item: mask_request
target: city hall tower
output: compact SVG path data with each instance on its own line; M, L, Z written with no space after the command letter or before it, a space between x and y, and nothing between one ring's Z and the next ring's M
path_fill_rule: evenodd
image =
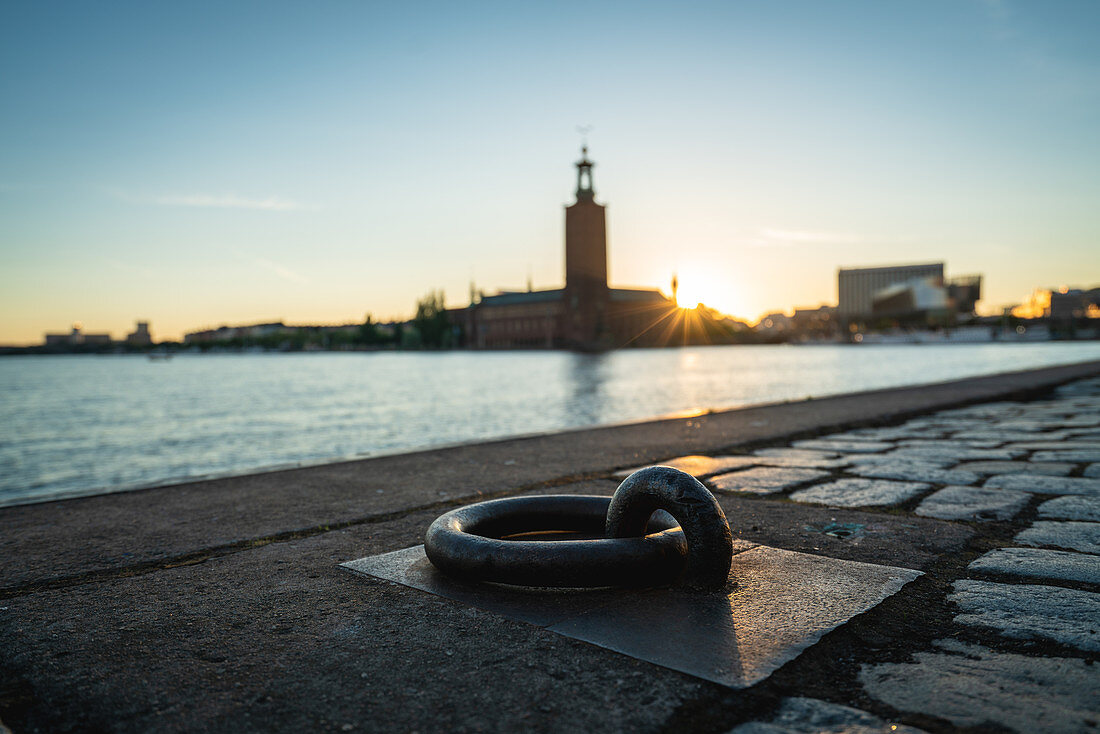
M587 145L582 150L582 159L575 164L578 170L577 179L576 202L565 208L565 337L574 349L600 349L607 336L607 310L609 298L607 271L607 249L605 207L595 202L592 173L594 163L587 158Z

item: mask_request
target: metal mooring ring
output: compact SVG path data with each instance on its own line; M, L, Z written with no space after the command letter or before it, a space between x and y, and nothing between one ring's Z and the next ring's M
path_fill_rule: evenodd
M607 497L576 495L551 495L492 500L452 510L433 521L425 536L425 552L432 564L447 574L471 580L540 587L630 587L662 585L673 582L684 569L687 550L685 539L674 523L658 517L649 522L651 533L646 536L646 522L635 536L616 539L602 538L610 501ZM598 537L582 540L550 540L508 539L510 535L568 530Z
M425 538L425 552L432 564L446 573L472 580L528 586L556 587L653 586L679 581L695 588L718 589L725 587L732 559L732 537L722 509L707 488L689 475L669 467L651 467L631 474L611 498L571 495L513 498L488 501L450 511L431 523ZM544 540L510 537L552 532L572 531L598 537L584 540ZM669 522L665 510L680 524Z
M722 589L727 583L733 555L732 535L723 511L714 496L703 484L688 474L668 466L654 466L637 471L624 480L613 496L607 513L606 534L609 538L630 537L643 532L649 517L657 510L665 510L677 520L685 534L689 551L687 564L681 579L681 584L701 589Z

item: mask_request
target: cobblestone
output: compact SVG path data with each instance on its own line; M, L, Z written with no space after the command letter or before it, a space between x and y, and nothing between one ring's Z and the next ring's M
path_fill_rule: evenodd
M1053 476L1066 476L1070 474L1074 467L1072 463L1012 461L973 461L960 464L953 468L958 471L966 471L986 475L1009 474L1037 474Z
M1069 549L1092 554L1100 554L1100 523L1065 521L1067 522L1043 521L1036 521L1031 527L1018 534L1015 539L1018 544L1035 547L1046 546Z
M896 734L924 734L923 730L904 725L894 724L861 710L816 699L799 697L784 699L769 722L752 722L735 727L729 734L880 734L887 731Z
M949 470L934 465L912 462L896 461L898 462L874 462L851 468L849 471L863 477L906 480L925 482L937 484L975 484L982 478L977 474L965 471Z
M1035 440L1017 443L1010 443L1006 448L1018 449L1030 451L1057 450L1096 451L1100 450L1100 442L1083 440L1068 440L1060 438L1053 438L1046 434L1042 434L1043 441ZM1062 432L1067 435L1067 432Z
M1100 463L1093 463L1086 467L1083 473L1083 476L1091 478L1100 478Z
M950 520L1006 520L1015 516L1028 502L1030 497L1027 493L1008 490L999 490L957 486L947 486L924 499L914 512L918 515Z
M979 449L995 448L1004 441L994 439L988 440L967 440L961 441L957 439L906 439L898 442L899 447L955 450L961 447Z
M969 564L969 570L973 571L1034 578L1100 584L1100 559L1088 554L1032 548L1003 548L988 552Z
M1019 474L1021 475L996 475L987 480L983 486L990 488L1010 489L1041 494L1061 494L1100 495L1100 480L1088 478L1066 477L1054 477L1048 476Z
M942 439L946 433L941 429L915 428L906 424L898 427L857 429L841 433L831 434L830 438L838 440L881 441L894 441L902 439Z
M792 446L799 448L820 450L844 453L873 453L894 448L893 443L878 441L866 441L837 439L829 437L818 439L811 439L792 442Z
M1049 500L1041 504L1038 509L1039 518L1089 521L1100 522L1100 497L1076 496L1071 495Z
M790 498L796 502L819 504L841 507L893 506L906 501L929 489L930 485L923 483L867 479L861 478L845 478L794 492Z
M955 617L956 622L967 625L994 628L1006 637L1018 639L1044 638L1085 651L1100 651L1100 594L1058 587L1041 585L1005 584L966 579L954 582L955 593L948 597L963 613Z
M827 452L808 449L784 448L765 448L754 451L754 457L757 463L774 466L783 466L817 468L832 468L845 466L851 461L850 457L844 457L834 452Z
M964 446L956 446L955 448L937 447L906 446L897 449L887 455L899 458L903 457L916 459L927 458L948 462L970 460L1011 460L1022 456L1027 452L1016 449L994 448L972 448Z
M938 458L932 455L908 455L895 452L890 452L879 454L869 454L851 455L849 462L850 466L857 467L888 464L897 465L913 465L920 468L934 468L945 469L957 461L951 458Z
M828 476L828 472L804 468L776 467L756 467L732 473L718 475L711 478L710 482L717 490L763 494L779 492L801 484Z
M1062 450L1038 451L1031 455L1031 461L1075 462L1100 462L1100 448L1088 450Z
M1100 718L1100 678L1094 666L1079 658L1039 657L997 652L980 646L968 645L951 640L936 642L937 651L915 653L913 662L864 665L858 677L871 696L903 712L918 712L947 719L958 726L998 725L1025 734L1040 731L1055 734L1069 734L1093 730Z

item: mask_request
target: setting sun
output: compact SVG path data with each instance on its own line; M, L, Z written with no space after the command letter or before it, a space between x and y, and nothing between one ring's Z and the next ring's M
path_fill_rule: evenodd
M735 309L738 305L737 284L732 280L698 266L691 266L677 272L675 298L677 305L683 308L694 308L701 304L727 314L738 315Z

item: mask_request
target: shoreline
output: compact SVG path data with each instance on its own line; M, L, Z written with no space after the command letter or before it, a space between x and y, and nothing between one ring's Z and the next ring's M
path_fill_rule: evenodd
M742 410L780 405L807 404L825 399L947 384L957 380L940 380L878 388L868 391L823 393L819 395L709 408L685 409L654 416L619 421L473 439L373 451L350 455L285 461L222 472L166 477L162 479L119 486L102 486L68 489L53 493L7 500L0 495L0 509L107 495L148 491L198 483L338 465L516 440L523 440L560 434L571 434L592 430L634 426L648 423L723 414ZM1019 371L1010 371L983 373L957 378L963 380L1012 374ZM1053 367L1070 367L1091 362L1087 360L1065 363ZM509 350L528 354L545 353L545 350ZM46 355L51 356L141 356L141 355ZM478 353L468 350L450 350L445 353ZM877 347L914 346L906 344L877 345ZM731 345L736 346L776 346L772 345ZM219 353L215 356L225 356L230 353ZM498 355L505 350L491 352ZM392 352L411 354L417 352ZM208 356L203 354L189 356Z

